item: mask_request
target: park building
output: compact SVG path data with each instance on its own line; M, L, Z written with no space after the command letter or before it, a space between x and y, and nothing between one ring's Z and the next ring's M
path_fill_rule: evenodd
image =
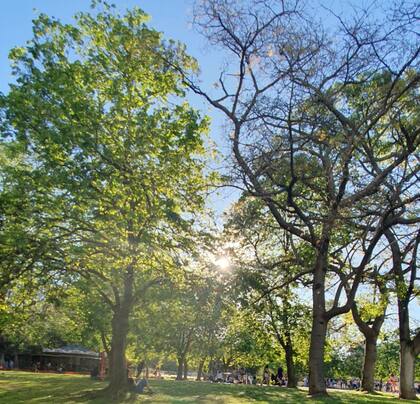
M89 374L94 369L99 368L100 354L79 345L67 345L59 348L49 348L33 347L24 352L16 353L10 359L6 356L4 362L3 367L7 368L12 363L13 368L25 369L34 371L45 372L58 372L62 373L66 372L85 373Z

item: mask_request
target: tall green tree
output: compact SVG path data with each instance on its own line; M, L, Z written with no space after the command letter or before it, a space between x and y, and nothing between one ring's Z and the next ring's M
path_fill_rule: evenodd
M86 279L112 312L110 354L110 392L116 396L127 388L125 354L130 313L139 304L147 288L165 281L176 269L177 251L190 246L194 218L203 205L204 134L208 123L183 100L184 88L179 75L165 60L171 60L188 70L196 68L195 62L185 54L183 46L162 40L161 34L145 25L148 17L138 8L120 14L105 3L99 3L95 12L77 14L74 24L66 24L42 14L34 21L33 38L26 46L13 49L10 54L16 82L2 99L2 129L6 148L20 148L29 170L20 173L9 183L34 184L27 191L30 205L37 204L38 210L22 211L22 223L29 222L24 231L31 231L35 228L48 233L47 240L61 238L58 247L61 269ZM29 241L22 246L25 254L42 264L42 258L33 255ZM8 216L5 221L15 220Z

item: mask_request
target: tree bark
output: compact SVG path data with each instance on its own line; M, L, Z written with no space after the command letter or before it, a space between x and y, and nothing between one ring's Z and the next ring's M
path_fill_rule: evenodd
M293 351L291 341L287 343L285 350L287 373L288 380L287 381L287 387L290 388L296 388L297 386L297 379L296 379L294 363L293 358Z
M125 355L126 345L126 341L128 330L129 311L127 307L115 311L112 320L112 336L109 363L109 371L110 381L108 389L113 395L118 396L119 392L127 389L127 365Z
M416 392L414 388L415 368L415 364L416 356L414 352L412 344L401 341L400 346L400 388L399 397L403 399L408 399L412 400L416 399Z
M188 361L185 357L183 365L183 379L186 380L188 379Z
M125 393L128 387L127 366L125 354L127 342L127 336L129 329L129 317L133 303L133 269L130 265L125 272L124 281L124 286L122 299L117 301L113 309L111 346L110 355L110 383L106 390L110 393L112 398L119 398L120 394Z
M403 399L416 399L416 393L414 388L415 370L415 361L417 356L420 352L420 331L412 340L410 335L409 308L410 299L414 292L415 281L417 278L417 251L420 240L420 230L417 234L412 254L412 259L408 267L410 278L409 284L406 285L402 266L405 257L399 246L398 242L394 234L389 230L385 233L392 251L393 267L397 289L397 300L398 308L399 330L400 354L400 382L399 397Z
M327 263L328 243L327 240L319 250L314 270L314 275L312 291L313 305L312 325L309 355L309 395L314 396L327 395L324 374L324 354L326 337L328 321L326 317L325 304L325 278Z
M326 395L326 387L324 375L324 355L327 327L327 323L322 314L314 312L312 326L309 357L309 395L313 396Z
M415 374L415 362L418 351L415 345L418 340L418 336L412 340L410 334L409 324L408 299L404 299L398 298L399 320L400 351L400 382L399 397L403 399L416 399L416 393L414 388Z
M385 312L374 319L371 326L361 318L356 304L354 301L352 308L352 312L353 318L360 331L365 336L364 364L363 362L362 375L361 390L372 393L374 390L374 379L377 355L377 340L383 323L385 319ZM385 293L385 291L382 287L381 293Z
M182 380L183 378L183 372L184 358L182 357L178 357L177 359L178 363L177 374L176 380Z
M199 363L199 364L197 372L197 376L196 380L200 382L203 376L203 370L205 359L201 359Z
M374 379L376 363L377 353L377 340L378 336L374 335L365 338L365 348L363 368L362 373L362 377L361 388L362 390L370 393L374 392Z
M365 349L363 361L361 390L372 394L375 390L375 373L377 350L377 345L378 337L385 319L385 311L374 319L371 325L364 321L360 315L355 301L353 303L351 310L354 321L365 338ZM379 286L379 290L383 295L386 294L386 290L383 286Z

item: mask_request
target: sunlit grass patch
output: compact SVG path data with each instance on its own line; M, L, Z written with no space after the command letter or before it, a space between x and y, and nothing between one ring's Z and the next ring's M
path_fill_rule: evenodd
M217 384L190 381L180 382L172 380L151 380L150 384L154 394L148 394L128 397L121 402L133 403L137 402L160 403L209 403L237 404L256 403L299 403L303 402L322 403L389 403L398 401L397 397L387 394L367 395L360 392L331 390L329 398L317 399L308 399L306 389L290 390L285 388L252 386ZM0 403L14 404L19 403L66 403L70 404L81 403L99 404L112 402L107 398L91 398L92 392L98 391L106 386L106 383L93 381L87 376L18 372L13 371L9 372L0 372Z

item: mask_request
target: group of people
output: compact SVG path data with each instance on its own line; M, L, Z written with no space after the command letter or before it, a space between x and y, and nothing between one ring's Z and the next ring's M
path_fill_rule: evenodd
M14 361L12 359L8 359L3 362L0 363L0 369L14 370Z
M385 384L385 391L390 392L394 392L394 393L398 392L398 378L393 374L392 373ZM379 383L381 383L380 390L382 390L382 381Z
M38 362L33 362L31 367L33 372L38 372L41 370L49 372L51 372L55 371L59 373L63 373L65 370L65 366L61 363L54 365L50 362L45 363L42 365L40 361L36 361Z
M283 369L280 365L277 370L277 373L271 373L270 369L269 369L268 365L266 365L263 371L263 377L261 383L261 385L265 384L266 385L270 385L270 384L274 385L283 386L287 385L287 380L284 376L283 373Z
M242 368L236 371L223 373L219 370L213 375L209 375L208 380L212 382L221 383L244 384L256 384L256 379L252 374L245 372Z
M357 390L361 388L361 380L358 378L354 378L347 380L341 378L337 379L331 378L326 378L326 386L329 388L346 389L353 390ZM374 388L376 391L380 391L396 393L398 392L398 378L393 374L391 374L388 379L385 383L381 380L374 383ZM309 383L307 376L304 376L303 383L304 387L308 387ZM420 388L417 389L420 393Z
M355 378L348 380L347 380L340 378L336 379L332 378L327 378L326 381L326 386L329 388L347 389L351 389L356 390L360 388L361 384L361 383L360 379ZM305 377L304 382L304 383L305 388L308 384L307 377Z
M326 379L326 384L328 388L348 389L357 390L361 388L361 380L358 378L353 378L349 380L328 378L330 379ZM391 374L387 381L384 384L382 380L378 381L375 381L374 386L375 391L382 391L396 393L398 392L398 378L393 374Z
M231 372L227 372L223 373L219 370L215 371L213 374L209 375L208 380L212 382L221 383L246 384L253 385L257 384L257 379L256 375L246 371L246 370L242 368ZM264 368L262 378L260 382L261 385L268 385L287 386L287 379L283 373L283 368L279 366L276 373L272 373L267 364Z

